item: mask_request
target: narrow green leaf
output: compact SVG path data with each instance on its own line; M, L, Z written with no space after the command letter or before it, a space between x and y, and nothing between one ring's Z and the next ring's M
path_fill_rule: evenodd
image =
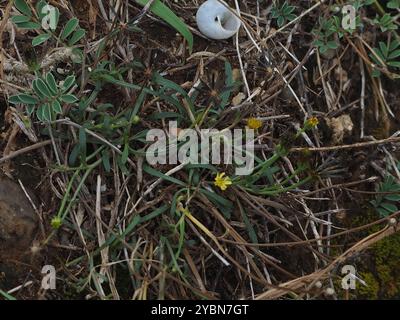
M388 56L388 49L387 45L383 42L379 42L379 46L382 53L385 58Z
M387 65L398 68L400 68L400 61L391 61L387 62Z
M26 22L18 23L16 24L18 28L23 29L27 29L31 30L36 29L41 29L41 25L40 24L35 22L29 21L30 22Z
M108 151L104 151L102 154L102 161L104 168L108 174L111 170L110 157L110 155Z
M193 36L184 21L174 14L175 13L159 0L155 0L151 6L150 10L174 28L187 40L189 47L190 53L193 48ZM150 0L136 0L136 2L143 6L145 6Z
M147 173L151 175L162 179L172 183L175 184L185 187L186 187L186 184L180 180L177 179L166 175L150 167L151 166L144 165L144 166L143 170Z
M16 298L4 291L0 289L0 295L4 297L7 300L16 300Z
M390 60L394 59L400 56L400 49L396 50L395 50L390 53L388 57L389 61Z
M389 50L392 51L398 48L399 46L400 48L400 41L394 40L390 43Z
M63 90L63 92L65 92L69 90L72 86L74 83L75 85L75 76L73 75L69 76L65 79L65 80L62 86Z
M383 208L378 208L377 210L382 217L386 217L391 213Z
M121 156L121 162L124 164L126 164L129 154L129 145L127 142L124 147L124 149Z
M42 79L38 78L36 81L37 88L41 94L42 94L46 97L51 98L52 96L52 95L49 89L46 84Z
M35 109L36 108L32 105L28 105L27 104L26 109L28 115L32 115Z
M53 111L57 114L63 113L62 112L62 108L60 102L58 100L54 100L52 104Z
M30 17L32 16L32 12L28 5L27 4L24 0L15 0L15 6L18 10L19 11L25 15Z
M57 93L57 85L54 77L52 73L48 73L46 76L46 81L47 85L51 91L54 95Z
M64 40L76 29L79 23L79 20L76 18L72 18L72 19L68 21L68 22L65 26L60 36L61 39Z
M28 22L30 21L30 17L22 15L15 15L17 16L12 16L11 21L17 24L20 23Z
M44 104L40 106L39 107L36 112L37 117L40 121L45 122L50 122L52 117L51 116L51 111L49 105L45 104Z
M400 201L400 195L398 194L394 194L390 195L386 195L385 198L386 199L392 201Z
M71 94L66 94L61 96L61 100L66 103L71 103L69 104L76 102L78 100L77 97Z
M389 203L382 203L381 206L382 207L391 213L398 211L398 209L396 205Z
M20 99L19 100L19 95L13 95L15 96L11 96L8 100L9 103L14 104L20 104L22 103Z
M47 41L51 36L50 34L46 33L45 34L41 34L32 39L32 44L33 46L37 46Z
M20 94L18 97L21 102L25 104L34 105L38 103L39 102L38 99L32 96L25 94Z
M87 149L87 143L86 132L84 127L81 127L79 130L79 144L80 156L82 161L86 161Z
M80 28L79 29L75 31L69 41L69 46L71 46L78 42L80 40L85 36L86 31L84 29Z

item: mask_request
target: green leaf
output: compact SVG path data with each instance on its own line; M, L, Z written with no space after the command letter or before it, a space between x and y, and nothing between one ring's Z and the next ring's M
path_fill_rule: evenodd
M328 46L324 45L319 48L321 54L323 54L328 51L329 47L328 49Z
M389 47L390 51L394 51L396 49L400 46L400 41L394 40L393 40L390 45Z
M70 166L72 166L76 165L77 161L77 159L79 152L79 144L78 144L73 147L69 156L68 162Z
M398 194L393 194L391 195L386 195L384 198L391 201L400 201L400 195Z
M9 103L14 104L21 104L21 100L19 99L19 95L13 95L15 96L11 96L8 100Z
M61 100L66 103L70 103L69 104L76 102L78 100L77 97L71 94L61 95Z
M327 44L328 48L333 49L337 49L338 47L338 45L336 41L328 41Z
M22 23L30 21L30 17L22 15L16 15L11 18L11 21L15 23L15 24Z
M391 9L400 9L400 1L398 0L392 0L387 3L387 7Z
M65 80L62 86L63 90L63 92L65 92L69 90L72 86L74 83L75 85L75 80L76 80L74 75L70 75L72 76L68 76Z
M86 132L84 127L80 127L79 132L79 148L80 152L81 160L85 162L86 161L87 149L87 143Z
M396 50L395 50L390 53L388 57L389 61L390 60L394 59L400 56L400 49Z
M190 52L192 52L193 46L193 36L184 21L175 15L175 13L159 0L155 0L151 6L150 10L162 19L169 24L183 36L187 40L189 47ZM143 6L145 6L150 0L136 0L136 2Z
M396 205L389 203L382 203L381 206L382 207L391 213L398 211L398 209Z
M387 62L387 65L398 68L400 68L400 61L391 61Z
M46 81L47 85L54 95L57 93L57 85L54 77L51 72L46 75Z
M26 109L28 115L32 115L35 109L36 108L32 105L28 105L27 104Z
M126 164L129 154L129 145L127 142L124 147L124 149L121 156L121 160L122 164Z
M62 112L62 108L60 102L58 100L54 100L52 104L53 111L57 114L63 113Z
M25 15L30 17L32 16L32 12L28 5L27 4L24 0L15 0L15 6L18 10L19 11Z
M69 41L69 46L71 46L78 42L81 39L85 36L86 31L84 29L80 28L79 29L75 31Z
M49 106L50 105L44 104L37 109L36 114L38 119L43 122L50 122L52 117L51 116L51 110Z
M79 23L79 20L76 18L72 18L72 19L68 21L68 22L65 26L60 36L61 39L64 40L76 29Z
M0 295L4 297L6 300L10 300L11 302L11 300L15 301L16 299L16 298L4 291L0 289Z
M253 243L257 244L258 243L257 234L253 225L250 220L248 216L244 211L240 203L238 203L242 218L246 226L246 227L249 237Z
M111 170L110 157L110 155L108 151L104 151L102 154L102 161L104 168L108 174Z
M38 2L35 7L36 9L37 14L38 12L39 19L41 19L46 15L42 13L42 10L47 3L43 0L42 0Z
M60 13L59 9L56 6L55 9L55 19L54 28L51 28L51 30L55 31L57 27L59 21Z
M383 208L378 208L377 210L382 217L386 217L391 213L389 212Z
M35 85L34 89L36 92L35 87L39 91L35 93L40 93L44 96L51 99L52 95L49 89L46 84L42 79L39 78L34 80L36 84L36 87Z
M147 165L144 165L143 170L147 173L151 175L162 179L172 183L175 184L185 187L186 187L186 184L180 180L177 179L166 175L158 171Z
M41 25L39 23L33 22L29 21L31 22L26 22L18 23L16 24L18 28L23 29L27 29L31 30L36 29L41 29Z
M387 45L383 42L379 42L379 46L382 53L385 58L388 56L388 49Z
M18 97L21 102L25 104L34 105L38 103L39 102L38 99L32 96L25 94L20 94Z

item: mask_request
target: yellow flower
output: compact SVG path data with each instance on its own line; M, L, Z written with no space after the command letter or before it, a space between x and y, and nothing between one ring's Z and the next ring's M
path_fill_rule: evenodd
M248 128L256 130L260 128L262 125L262 121L256 118L252 118L254 117L247 119L247 124Z
M61 227L62 223L62 222L61 218L56 216L57 217L54 217L51 221L51 225L53 228L54 229L59 229Z
M314 117L309 118L306 122L306 126L310 128L312 128L316 127L319 123L319 122L318 118Z
M225 173L218 173L215 178L215 180L214 185L218 187L223 191L225 191L228 187L228 186L232 184L232 182L230 178L228 176L224 177L225 175Z

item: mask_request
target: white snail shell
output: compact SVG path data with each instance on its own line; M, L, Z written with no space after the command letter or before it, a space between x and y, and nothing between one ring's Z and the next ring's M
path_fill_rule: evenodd
M198 27L202 34L203 34L209 38L217 40L227 39L231 37L237 33L241 25L240 19L230 11L230 10L217 0L208 0L200 6L197 12L196 17Z

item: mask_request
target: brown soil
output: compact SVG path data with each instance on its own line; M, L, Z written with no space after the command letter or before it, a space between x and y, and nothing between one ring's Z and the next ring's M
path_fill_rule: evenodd
M12 261L17 261L22 259L29 251L36 234L38 223L37 217L27 197L18 184L6 178L0 178L0 263L0 267L8 264Z

